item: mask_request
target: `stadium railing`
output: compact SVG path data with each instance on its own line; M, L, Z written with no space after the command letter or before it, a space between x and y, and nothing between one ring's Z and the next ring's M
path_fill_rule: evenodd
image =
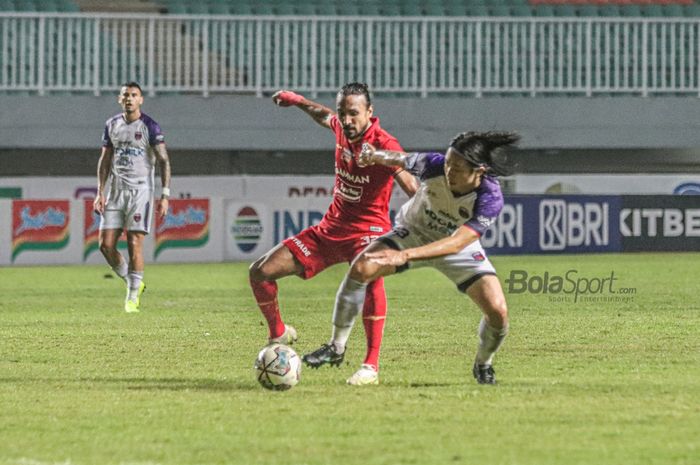
M700 18L584 17L382 17L175 15L43 13L0 13L0 92L54 92L112 92L123 80L138 80L150 95L166 92L195 93L245 93L261 95L284 87L314 94L334 92L345 81L360 80L370 83L375 92L426 97L430 95L602 95L700 94Z

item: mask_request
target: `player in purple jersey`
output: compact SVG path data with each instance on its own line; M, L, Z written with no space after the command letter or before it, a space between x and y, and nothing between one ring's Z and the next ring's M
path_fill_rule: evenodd
M517 134L505 132L461 133L452 141L445 155L437 153L407 153L378 150L367 143L359 158L360 166L376 164L401 167L420 178L421 183L417 192L401 209L396 219L394 229L369 245L353 262L336 296L331 343L343 347L349 336L355 318L360 312L367 285L376 279L412 268L429 266L435 268L452 280L460 291L465 293L476 303L483 313L478 332L479 342L472 373L479 384L495 384L495 375L492 365L492 358L508 332L508 318L506 301L499 280L478 239L496 219L503 206L503 197L496 176L512 174L512 166L507 153L499 148L512 145L520 138ZM378 384L378 374L372 367L363 365L347 382L354 385Z
M154 174L156 163L160 170L162 185L161 197L156 204L156 214L162 217L167 213L170 181L170 164L161 128L155 121L140 110L143 100L141 88L135 81L122 84L118 100L123 112L107 120L103 135L101 155L98 164L98 188L93 207L101 216L99 241L100 249L106 260L118 276L124 280L128 288L124 306L126 313L139 312L140 297L145 287L143 280L144 267L143 248L144 236L150 232L154 189ZM126 230L129 259L128 265L117 248L117 241L122 232ZM110 186L108 195L106 189L109 180Z

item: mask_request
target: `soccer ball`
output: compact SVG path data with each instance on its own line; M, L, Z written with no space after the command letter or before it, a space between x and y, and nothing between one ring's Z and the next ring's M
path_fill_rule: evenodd
M264 347L259 353L254 364L257 379L264 388L272 390L286 390L290 389L298 383L300 379L301 365L300 359L296 352L290 347L279 343L274 343Z

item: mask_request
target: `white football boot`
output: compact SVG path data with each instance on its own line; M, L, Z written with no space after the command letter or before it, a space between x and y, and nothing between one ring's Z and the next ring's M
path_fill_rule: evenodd
M294 327L285 324L285 329L284 333L280 336L275 338L269 338L268 343L270 344L274 343L278 343L287 345L291 345L298 340L297 333Z
M372 365L362 364L361 368L357 371L347 380L347 384L356 386L369 385L378 385L379 383L378 373Z

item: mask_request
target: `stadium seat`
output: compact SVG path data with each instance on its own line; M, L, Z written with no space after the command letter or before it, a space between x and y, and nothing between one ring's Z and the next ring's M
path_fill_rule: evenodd
M663 10L661 5L657 4L651 4L647 5L642 5L641 10L642 15L646 17L659 18L663 17Z
M395 4L387 3L389 4L384 4L380 6L380 13L385 16L399 16L401 15L401 11L399 6Z
M423 10L419 4L413 3L407 3L400 6L400 11L402 15L407 16L423 16Z
M586 17L590 17L599 16L599 11L597 5L587 4L585 5L581 5L576 8L578 16Z
M515 5L511 7L511 14L514 16L525 17L534 15L533 14L532 9L529 5L521 4L519 5Z
M15 11L15 7L13 2L9 0L0 0L0 11Z
M212 3L210 4L208 9L210 14L225 15L230 14L229 4L218 2L216 3Z
M31 0L16 0L15 5L16 11L27 12L33 12L37 11L37 7L35 3Z
M627 5L621 5L620 12L621 16L628 17L641 17L642 15L641 9L639 5L635 4L631 4Z
M700 4L694 3L696 4L690 4L683 7L684 12L684 16L689 17L700 17Z
M554 15L560 17L576 17L576 10L573 5L567 4L560 5L554 5Z
M231 14L238 15L249 15L253 14L253 9L251 4L238 2L233 2L230 6L229 10Z
M684 10L681 4L667 4L662 7L663 15L666 17L684 17Z
M499 17L507 17L511 16L511 8L507 5L502 4L498 5L495 5L489 8L489 12L490 16Z
M542 5L538 5L533 8L533 12L535 16L542 17L550 17L555 15L555 11L553 6L551 5L544 4Z
M317 4L314 9L317 15L326 16L333 16L339 14L344 15L353 14L351 13L345 13L340 9L332 2L327 2L325 3Z
M209 9L207 5L207 4L199 2L190 2L187 6L187 13L192 14L209 14Z
M445 16L445 9L442 3L433 1L428 1L425 5L424 11L425 15L432 16Z
M613 4L604 4L599 7L599 15L606 17L613 17L620 16L620 6Z
M288 3L282 3L284 4L279 4L275 5L273 10L274 14L279 15L292 15L296 14L296 12L293 4Z

